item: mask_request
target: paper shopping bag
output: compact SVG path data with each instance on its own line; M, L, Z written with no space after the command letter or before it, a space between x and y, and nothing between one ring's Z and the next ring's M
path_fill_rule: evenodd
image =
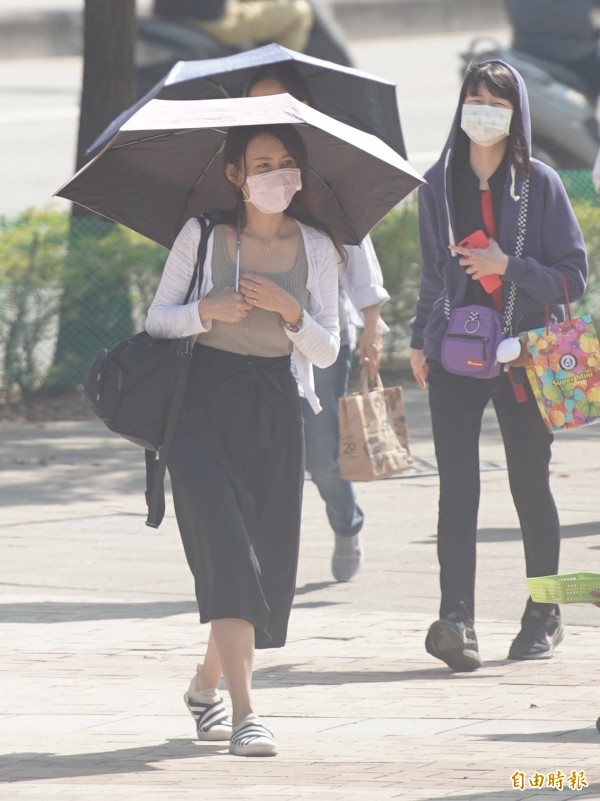
M339 456L340 477L353 481L374 481L403 472L411 467L412 459L408 450L408 436L402 391L401 387L384 388L379 375L373 388L363 381L362 391L339 398L340 451Z
M550 323L544 327L520 333L520 338L530 353L531 359L526 365L527 375L543 419L550 431L565 430L593 423L600 418L600 352L598 336L590 314L568 319L560 323Z
M383 391L386 404L387 417L401 445L410 453L408 431L403 390L401 386L383 388ZM378 376L379 384L381 384L381 380Z

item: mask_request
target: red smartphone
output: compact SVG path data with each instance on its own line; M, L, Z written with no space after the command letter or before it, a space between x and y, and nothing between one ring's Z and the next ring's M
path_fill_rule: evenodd
M486 248L489 244L489 239L483 230L478 229L457 244L461 247L471 249ZM487 275L478 280L488 294L492 294L496 289L502 286L502 281L498 275Z

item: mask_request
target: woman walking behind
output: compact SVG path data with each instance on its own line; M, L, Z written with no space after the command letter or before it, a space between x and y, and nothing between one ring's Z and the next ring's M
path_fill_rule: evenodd
M339 467L339 398L347 394L353 349L358 345L360 362L368 367L369 376L373 381L377 377L382 353L383 333L388 330L380 315L381 306L390 297L383 285L383 276L371 239L367 236L360 246L350 245L345 246L347 257L339 288L340 350L336 361L326 369L315 369L315 389L323 409L317 415L306 400L302 401L307 469L325 504L327 517L334 534L334 549L331 560L331 569L336 581L349 581L360 571L364 560L362 531L366 517L358 502L353 483L341 477ZM254 70L247 82L244 94L253 97L287 92L302 102L314 107L308 84L291 62L281 62L260 67Z
M312 363L324 368L335 361L339 347L337 276L343 251L335 246L328 231L311 214L302 188L307 168L306 152L300 135L289 125L230 129L222 156L226 174L237 194L237 205L211 233L198 299L183 306L199 243L200 223L190 218L174 243L146 321L147 331L155 337L197 336L187 393L169 461L175 512L187 559L193 575L201 623L211 623L206 654L183 699L196 720L198 737L203 740L230 740L230 753L242 756L275 755L275 739L254 711L251 694L254 648L279 648L285 644L297 570L304 465L302 419L299 390L318 411L319 405L313 388ZM222 676L232 700L232 721L228 718L218 687ZM238 219L241 274L237 292L235 282Z
M483 410L492 400L504 442L510 487L522 531L527 577L558 573L560 537L559 519L548 480L553 437L543 423L522 368L514 366L493 378L484 379L450 373L441 364L441 342L447 326L447 309L477 304L504 309L512 283L517 288L512 319L514 332L544 326L547 314L564 320L565 291L572 302L582 296L586 288L587 262L582 235L559 176L549 167L531 157L530 117L524 80L513 68L497 60L471 65L463 82L454 123L440 159L426 174L427 184L420 188L419 205L422 266L420 293L412 326L411 365L419 387L428 387L433 433L440 480L438 531L441 595L440 618L431 625L425 643L427 651L456 671L470 671L482 666L474 625L477 516L480 496L479 441ZM563 636L559 607L554 604L538 604L528 598L520 627L507 658L517 660L550 658ZM480 228L488 235L489 245L473 249L455 245ZM514 255L523 219L523 203L528 192L529 199L522 255ZM500 285L490 295L480 280L495 281Z

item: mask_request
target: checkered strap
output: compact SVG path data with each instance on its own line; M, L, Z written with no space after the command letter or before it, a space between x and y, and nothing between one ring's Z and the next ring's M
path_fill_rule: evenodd
M522 185L521 196L517 225L517 239L515 249L515 257L521 257L523 250L526 233L527 214L529 197L529 178L526 178ZM511 281L508 297L503 311L502 330L505 335L509 334L511 330L516 297L516 284Z

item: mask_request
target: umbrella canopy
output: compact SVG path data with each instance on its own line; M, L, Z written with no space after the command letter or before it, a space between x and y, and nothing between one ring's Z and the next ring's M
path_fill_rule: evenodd
M187 219L217 208L232 208L235 204L235 190L226 178L220 154L228 129L234 126L284 124L294 125L302 137L308 151L309 189L316 203L315 215L334 228L346 244L358 244L392 208L424 180L403 158L377 138L331 118L286 94L261 97L197 101L172 101L152 100L125 123L104 150L55 193L128 227L169 248Z
M180 100L212 99L243 96L248 79L260 67L291 62L309 87L315 108L326 114L378 137L405 158L407 157L399 119L395 85L371 74L296 52L276 44L270 44L227 57L179 62L145 96L115 119L88 149L88 154L96 154L134 114L151 99Z

